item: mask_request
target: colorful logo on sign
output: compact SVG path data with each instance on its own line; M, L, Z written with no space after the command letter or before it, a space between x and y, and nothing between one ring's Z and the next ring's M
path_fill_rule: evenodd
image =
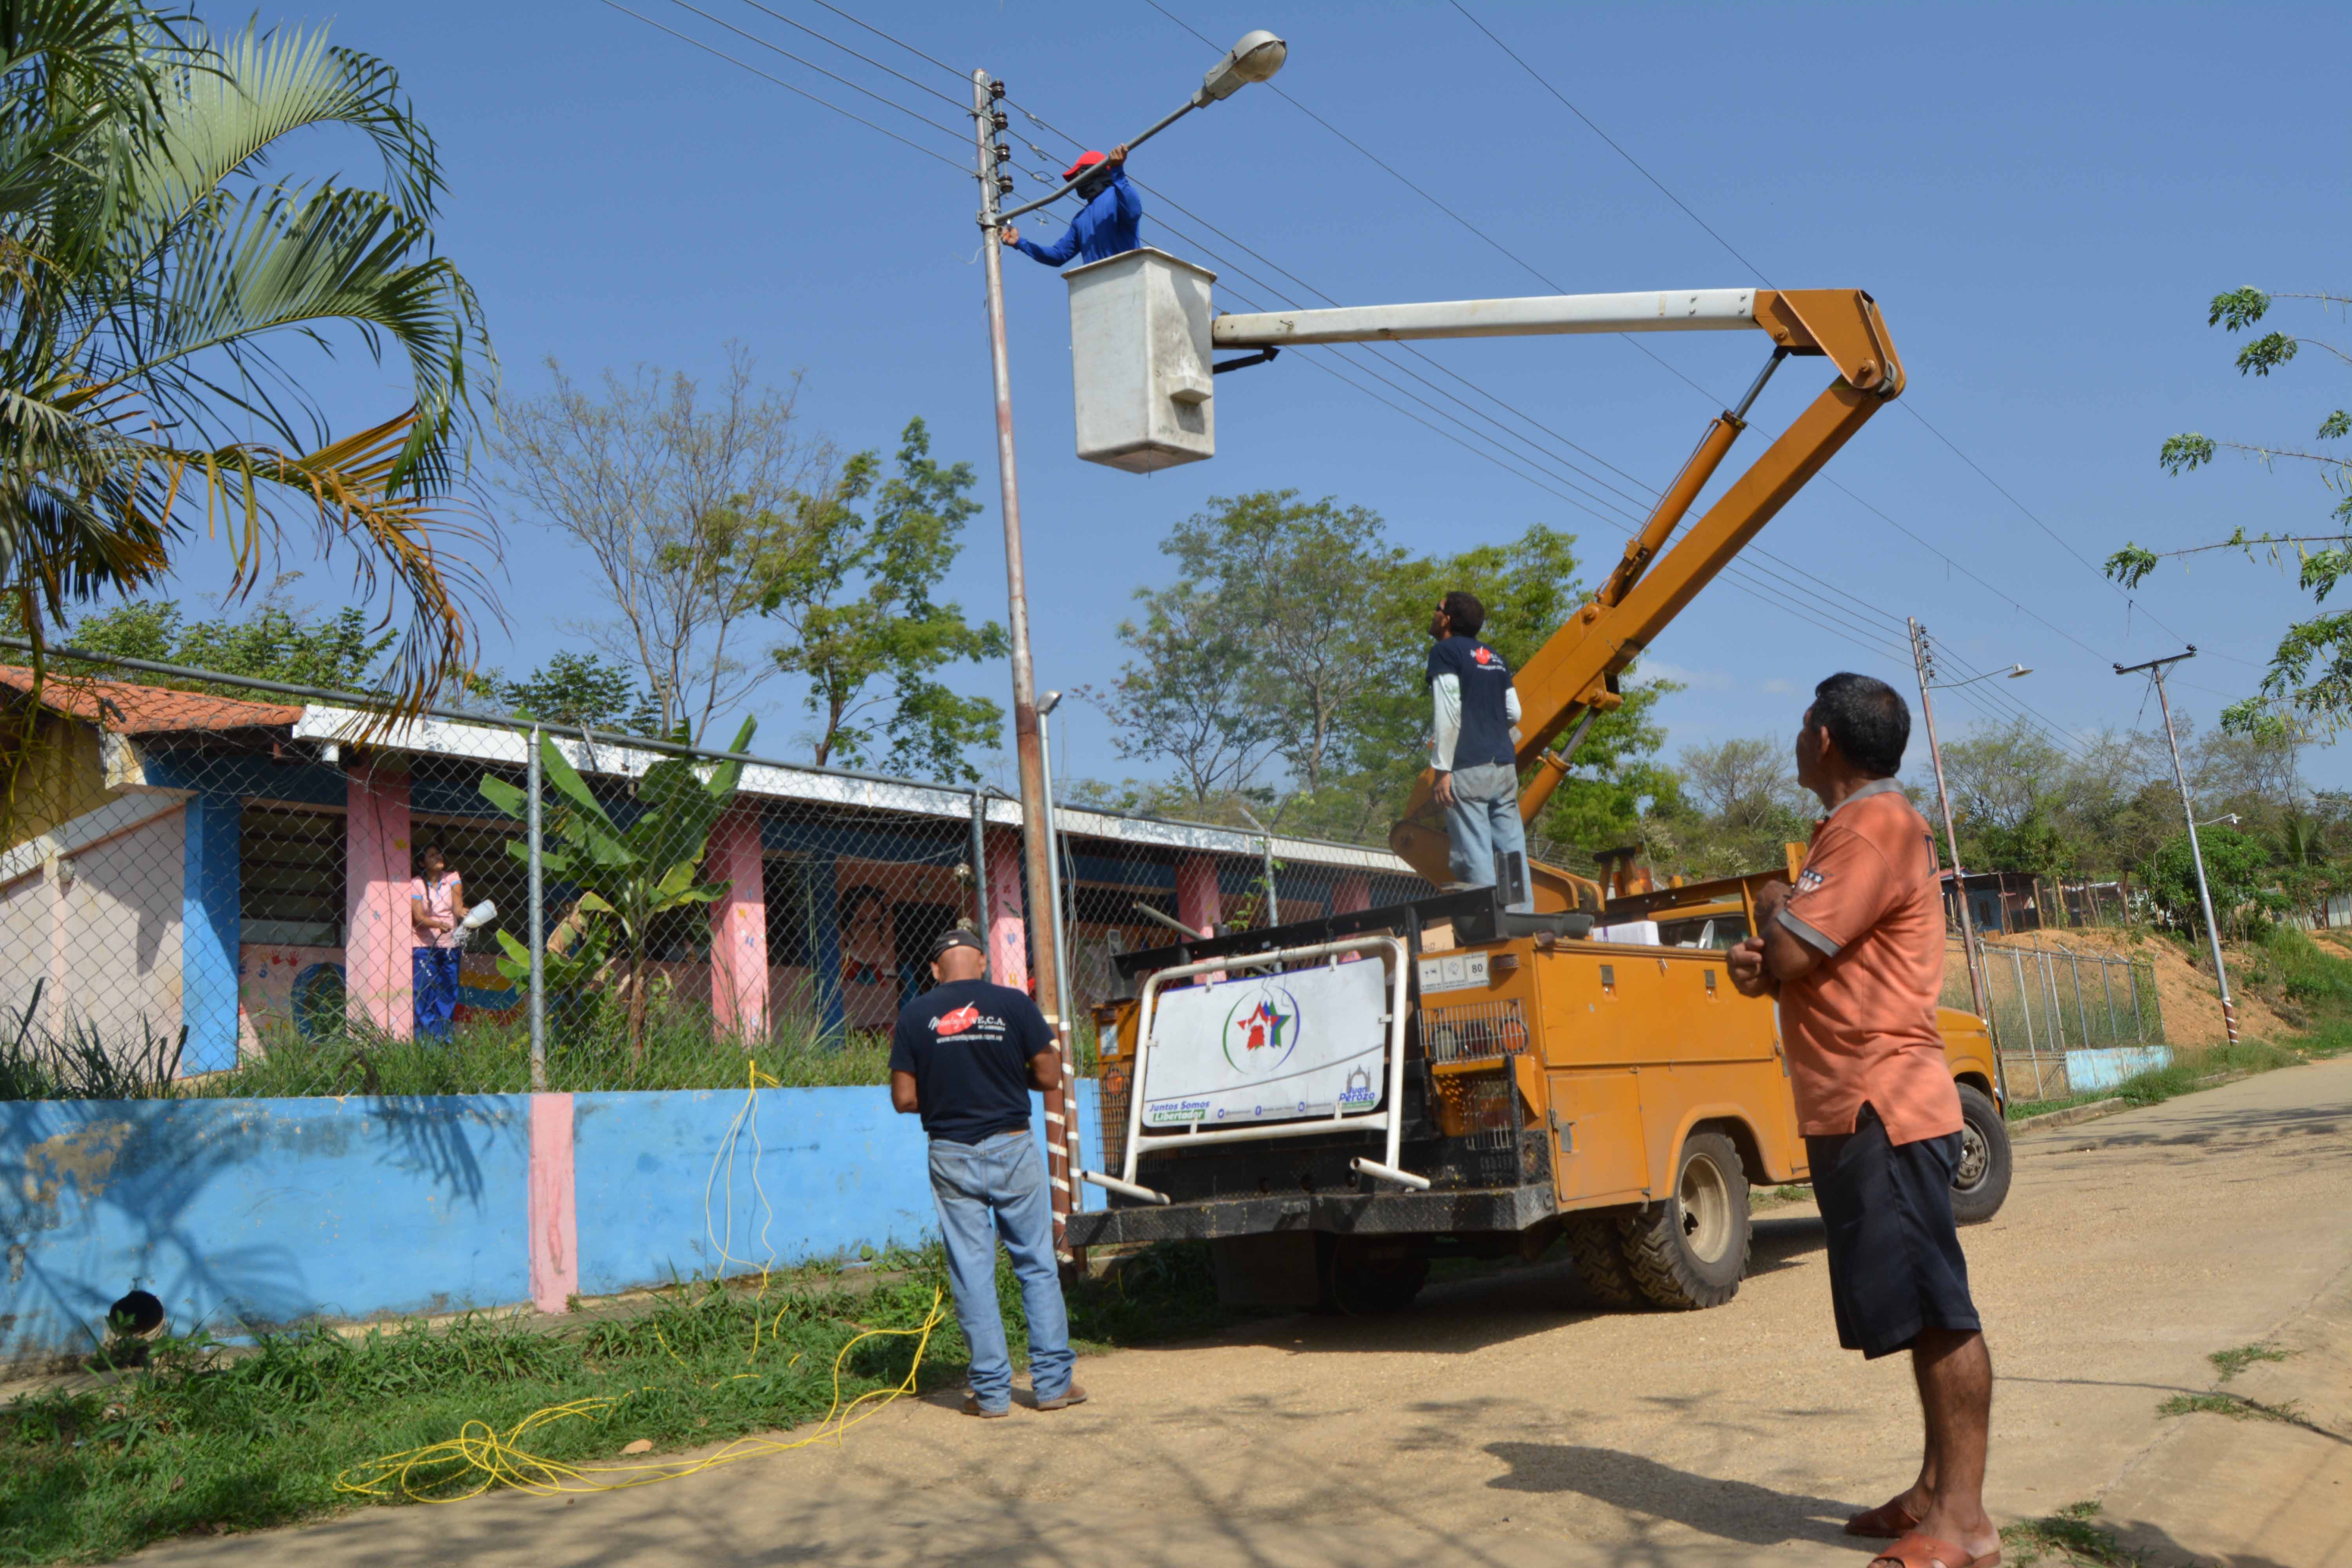
M1269 984L1247 994L1232 1007L1223 1027L1223 1051L1228 1063L1237 1071L1253 1076L1269 1075L1281 1068L1296 1050L1300 1032L1301 1015L1297 1002L1286 989Z

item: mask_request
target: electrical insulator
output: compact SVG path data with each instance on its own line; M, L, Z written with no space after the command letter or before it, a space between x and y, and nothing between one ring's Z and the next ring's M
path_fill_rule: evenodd
M989 93L992 100L1003 99L1005 95L1005 85L1000 80L992 80L989 85Z
M997 179L998 188L1002 194L1011 195L1014 188L1014 179L1009 174L998 174Z
M995 159L999 163L1009 163L1013 155L1012 149L1007 142L997 142L993 148Z
M1002 110L992 112L992 122L994 129L1001 132L1009 128L1009 116Z

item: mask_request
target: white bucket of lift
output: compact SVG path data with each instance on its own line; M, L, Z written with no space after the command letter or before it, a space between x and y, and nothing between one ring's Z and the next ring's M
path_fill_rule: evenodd
M1064 275L1069 286L1077 457L1138 473L1211 458L1214 451L1211 357L1212 273L1150 247L1076 268Z

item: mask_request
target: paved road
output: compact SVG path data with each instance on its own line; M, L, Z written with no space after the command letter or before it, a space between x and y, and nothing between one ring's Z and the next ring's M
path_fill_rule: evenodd
M562 1500L501 1496L450 1508L374 1510L299 1533L173 1543L142 1558L193 1565L299 1552L310 1568L415 1564L1051 1563L1540 1565L1864 1562L1838 1522L1906 1482L1917 1451L1915 1406L1901 1361L1867 1365L1833 1346L1818 1219L1791 1206L1759 1222L1754 1273L1729 1307L1695 1315L1584 1311L1564 1268L1433 1287L1410 1312L1387 1320L1278 1319L1209 1344L1129 1352L1081 1363L1095 1402L1071 1412L978 1424L940 1403L894 1406L836 1449L807 1450L654 1488ZM2021 1140L2017 1183L2002 1216L1965 1235L1999 1373L1990 1505L2005 1521L2097 1500L2156 1563L2219 1558L2235 1568L2312 1568L2352 1559L2352 1058L2272 1073L2151 1109ZM2208 1353L2261 1340L2289 1343L2300 1353L2230 1384L2269 1405L2294 1399L2305 1425L2157 1415L2161 1400L2214 1386Z

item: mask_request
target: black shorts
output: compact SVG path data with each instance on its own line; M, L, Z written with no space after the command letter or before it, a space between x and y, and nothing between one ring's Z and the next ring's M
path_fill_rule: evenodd
M1910 1347L1925 1328L1972 1332L1981 1327L1969 1288L1950 1201L1950 1185L1962 1151L1959 1133L1893 1145L1874 1108L1864 1106L1852 1134L1806 1138L1812 1185L1826 1226L1832 1300L1841 1344L1874 1359Z

